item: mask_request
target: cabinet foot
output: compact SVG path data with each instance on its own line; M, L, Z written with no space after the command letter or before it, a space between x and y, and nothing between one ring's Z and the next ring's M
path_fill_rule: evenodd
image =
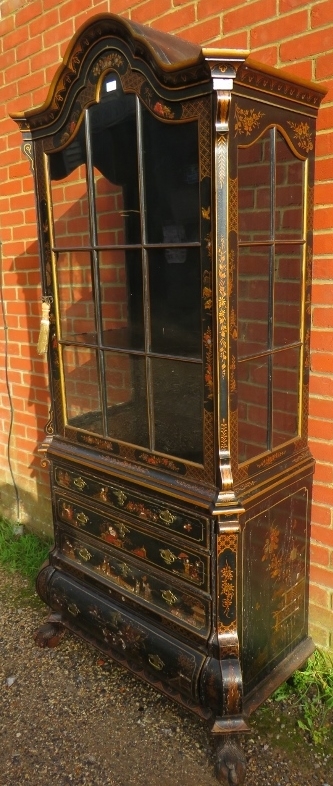
M52 613L45 623L34 633L34 640L37 646L41 648L54 648L59 644L65 633L65 628L61 621L61 615Z
M220 744L217 750L217 755L216 776L218 781L225 786L240 786L244 783L246 772L246 758L241 748L231 739L228 739Z

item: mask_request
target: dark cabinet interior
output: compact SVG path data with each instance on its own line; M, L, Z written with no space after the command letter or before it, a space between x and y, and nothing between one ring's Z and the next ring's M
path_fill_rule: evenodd
M310 505L313 462L307 444L313 174L315 121L323 91L251 60L246 52L205 49L106 13L89 21L76 36L43 106L15 117L23 133L23 147L33 162L38 213L43 297L50 305L49 359L52 418L46 442L51 481L55 544L37 580L38 592L52 610L50 620L37 637L44 647L53 628L68 628L209 722L219 741L217 772L221 782L230 783L226 762L232 760L239 784L245 779L245 763L239 748L225 738L249 729L249 715L313 650L307 631Z

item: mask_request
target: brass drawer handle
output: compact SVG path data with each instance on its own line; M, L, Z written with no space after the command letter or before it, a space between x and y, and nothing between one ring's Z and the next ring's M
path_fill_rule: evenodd
M127 499L127 496L120 490L114 490L113 493L116 497L118 501L118 503L122 506L124 505Z
M165 524L169 525L173 523L176 519L178 517L170 513L170 511L166 509L167 510L164 510L159 513L159 517Z
M148 654L148 659L150 664L156 669L160 671L162 670L165 665L161 658L158 655L154 654Z
M117 523L118 534L119 532L119 537L123 539L127 536L125 535L130 532L129 528L124 525L123 523L119 523L118 525Z
M74 603L70 603L67 607L69 612L74 616L76 616L78 615L80 611L76 604Z
M78 553L79 556L86 562L87 562L91 559L92 555L87 549L81 549Z
M178 600L178 599L170 590L166 590L161 593L163 598L166 602L170 606L175 604Z
M75 486L79 488L81 490L87 486L87 484L81 476L80 476L76 478L75 478L73 482Z
M76 516L76 520L81 524L84 526L89 520L88 516L87 516L82 512Z
M165 550L161 549L160 552L162 559L169 565L176 561L177 557L168 549Z

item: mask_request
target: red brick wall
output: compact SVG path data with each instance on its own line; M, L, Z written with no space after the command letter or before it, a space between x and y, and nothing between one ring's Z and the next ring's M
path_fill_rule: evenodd
M330 89L319 113L315 200L315 242L310 423L311 447L317 462L314 491L311 590L312 629L317 643L332 646L333 570L333 308L333 261L332 257L333 223L333 75L332 0L199 0L148 0L129 4L127 0L106 0L94 3L89 0L5 0L1 4L0 37L0 238L2 242L2 280L6 319L4 328L1 313L0 342L0 464L2 471L0 504L3 510L16 517L16 507L7 453L10 413L5 377L5 339L8 343L8 376L14 413L10 444L11 465L19 491L22 516L44 529L49 523L48 479L36 453L36 446L43 438L43 427L48 418L46 363L30 350L37 340L40 311L40 299L36 221L31 174L28 163L20 152L21 136L7 113L38 106L45 99L48 86L73 34L86 19L98 12L112 11L205 45L248 48L257 59L268 64L287 68L294 74L325 83Z

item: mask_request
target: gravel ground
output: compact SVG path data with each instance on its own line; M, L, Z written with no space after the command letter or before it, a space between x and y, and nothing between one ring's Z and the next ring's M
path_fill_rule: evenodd
M214 774L214 749L207 729L200 721L151 689L68 633L57 648L42 650L35 646L32 634L45 619L45 609L21 577L0 571L0 786L46 786L82 786L218 786ZM296 731L291 731L282 712L270 702L253 722L253 732L242 740L248 763L246 786L333 786L330 756L318 755ZM294 738L293 746L280 746L292 734Z

